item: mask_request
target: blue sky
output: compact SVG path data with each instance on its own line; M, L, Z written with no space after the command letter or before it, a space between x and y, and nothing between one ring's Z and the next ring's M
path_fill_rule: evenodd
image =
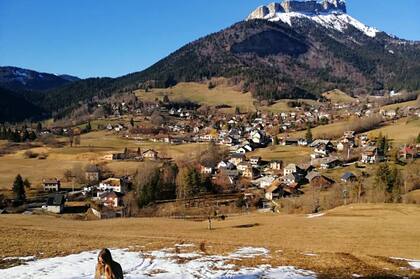
M191 41L229 26L243 19L257 6L273 2L264 0L111 0L0 0L0 65L9 65L27 68L45 72L76 75L80 77L105 76L115 77L144 69ZM420 0L347 0L348 13L366 24L406 39L420 40Z

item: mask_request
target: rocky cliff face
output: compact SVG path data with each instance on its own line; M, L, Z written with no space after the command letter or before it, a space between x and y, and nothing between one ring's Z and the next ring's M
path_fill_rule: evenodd
M272 3L266 6L261 6L251 13L247 19L266 19L274 16L279 13L290 13L292 12L305 14L309 15L313 15L333 13L346 13L346 5L344 0L325 0L321 2L315 1L314 0L308 1L301 1L285 0L280 3Z

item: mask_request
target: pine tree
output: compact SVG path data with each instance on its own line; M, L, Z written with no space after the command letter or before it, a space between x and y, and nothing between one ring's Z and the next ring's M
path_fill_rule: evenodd
M29 134L29 139L32 141L36 140L37 137L34 131L30 131L32 132Z
M21 141L21 137L19 132L16 130L14 131L10 131L10 133L8 137L9 141L15 142L19 142Z
M5 137L5 139L11 140L12 135L12 131L10 127L9 127L6 132Z
M312 129L311 131L311 126L309 123L308 125L305 137L308 143L311 142L312 142L313 138Z
M43 129L41 122L38 122L37 125L36 129L37 133L43 132L42 131L42 127Z
M140 207L144 207L155 201L160 198L159 197L159 193L160 183L159 185L160 177L160 173L159 169L154 169L150 174L151 176L145 184L141 186L138 202Z
M25 194L25 189L24 182L20 174L18 174L15 179L12 190L14 192L16 200L19 201L24 201L26 197Z
M29 133L27 129L25 129L22 135L22 142L27 142L25 141L29 140Z
M5 126L3 125L1 129L0 130L0 139L5 140L3 139L7 139L6 133L7 133Z
M30 181L26 178L25 179L23 183L25 187L25 189L30 189L31 185Z
M389 194L392 193L392 181L391 172L387 163L383 163L378 166L375 177L375 187L379 194L383 195L384 199L380 201L385 202L389 201Z
M384 136L381 134L379 134L377 142L377 146L379 154L382 155L386 155L387 152L389 148L389 142L386 136Z
M90 122L89 120L86 126L86 132L90 132L92 129L92 127Z
M400 203L402 198L402 194L401 194L404 183L402 175L400 170L396 167L395 166L392 170L391 174L392 186L392 190L391 195L392 193L392 198L393 202L398 203Z

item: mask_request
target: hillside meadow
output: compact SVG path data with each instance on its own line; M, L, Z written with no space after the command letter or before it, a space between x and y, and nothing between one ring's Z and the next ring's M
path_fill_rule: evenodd
M296 109L292 107L289 107L287 103L292 99L285 99L279 100L270 105L260 106L249 92L244 93L239 91L236 87L228 85L228 82L222 78L214 80L215 88L209 89L208 83L188 82L182 82L170 88L155 88L151 89L147 92L144 90L138 90L135 92L136 96L145 101L154 101L157 99L161 100L167 95L171 101L190 101L202 105L212 106L227 105L232 108L223 110L232 114L237 106L241 112L252 112L258 110L275 113L286 112L290 112ZM295 101L305 102L311 105L315 105L317 101L305 99L296 99Z
M124 175L133 173L144 164L139 162L105 161L103 157L108 154L118 152L123 152L125 148L135 151L139 148L143 151L152 148L158 151L162 157L181 158L189 154L197 154L207 148L207 144L193 144L171 145L162 143L142 142L134 140L130 140L106 131L100 131L81 135L81 145L72 147L66 146L58 148L46 147L34 148L20 151L0 157L0 189L10 189L14 179L18 173L32 182L35 188L40 186L43 178L62 178L65 170L70 169L76 165L83 167L91 163L105 163L107 167L117 175ZM25 152L29 150L39 154L45 154L47 159L29 159L25 157ZM71 184L69 182L63 181L64 186Z
M407 144L415 141L415 139L420 133L420 119L412 119L402 118L390 124L385 126L378 129L373 130L368 133L370 137L375 137L381 134L388 137L390 139L397 145Z
M329 100L332 103L353 103L357 101L357 99L352 97L348 95L344 92L340 90L336 89L334 90L333 90L323 93L322 96Z
M159 88L151 89L148 93L143 90L136 91L136 95L143 100L149 101L153 101L157 98L162 100L164 96L168 96L171 101L191 101L203 105L213 106L222 105L228 105L233 108L238 107L243 111L255 111L255 108L253 104L254 99L252 98L251 93L242 93L234 88L223 83L210 90L207 83L202 83L190 82L188 83L182 82L170 88L160 89Z

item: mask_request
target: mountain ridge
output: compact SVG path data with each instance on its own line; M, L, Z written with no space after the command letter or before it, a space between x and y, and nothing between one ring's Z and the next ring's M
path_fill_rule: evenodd
M40 72L33 70L27 69L11 66L0 66L0 86L1 86L10 90L18 92L22 90L29 91L41 91L50 90L70 83L81 79L75 76L67 75L57 75L49 73Z
M370 94L382 94L388 91L405 89L411 91L420 89L420 43L398 39L376 29L371 29L345 13L346 7L342 7L340 11L311 15L294 12L276 13L269 17L244 20L222 30L205 36L187 44L143 71L133 73L117 78L94 78L76 81L31 97L31 101L50 112L65 111L78 106L82 102L89 102L98 98L105 98L114 94L150 88L167 88L182 82L196 82L207 81L215 77L225 77L244 92L251 92L256 100L270 100L302 98L318 99L321 93L334 89L339 89L351 95ZM330 4L346 4L342 1L328 0Z
M337 13L347 13L346 1L342 0L329 0L317 1L313 0L307 1L301 1L285 0L279 3L275 2L269 4L260 6L250 14L247 18L247 20L269 18L279 13L292 13L292 12L310 15L315 15Z

